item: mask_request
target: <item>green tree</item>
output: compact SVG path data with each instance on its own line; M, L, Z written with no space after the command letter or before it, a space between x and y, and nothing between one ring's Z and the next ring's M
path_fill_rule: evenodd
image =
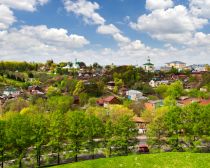
M167 96L169 96L176 99L176 98L180 97L183 93L183 85L181 81L177 81L173 83L168 87L167 92Z
M60 153L63 147L63 144L66 138L66 131L65 118L64 114L60 111L54 111L50 116L50 124L48 129L49 141L48 145L51 147L52 147L53 151L57 153L57 164L60 164Z
M101 138L104 132L104 126L102 122L99 118L92 114L88 114L90 115L87 115L86 120L86 130L87 142L87 146L90 154L91 154L93 160L94 158L95 148L97 147L98 143L96 140L96 138Z
M132 120L132 117L130 116L125 115L125 116L120 117L115 124L115 144L122 150L125 155L128 155L130 146L131 147L134 147L137 142L136 138L138 134L138 132L137 128L135 124Z
M182 109L180 107L174 106L170 106L169 109L169 111L165 114L164 119L165 126L168 131L169 141L170 146L171 144L172 149L177 151L181 151L183 150L181 146L180 145L180 141L179 136L181 135L182 123L182 117L181 119Z
M73 93L73 95L79 95L81 93L85 90L85 86L83 81L79 81L76 85L75 89Z
M3 168L4 166L4 159L5 151L7 147L7 145L8 141L7 143L6 130L7 132L6 127L6 121L0 119L0 155L1 167Z
M86 124L85 113L81 111L70 111L69 113L68 111L66 123L67 123L67 136L70 142L70 146L72 151L73 151L73 155L75 159L75 162L79 161L78 160L78 154L79 154L84 142L86 141L85 137L86 131Z
M38 113L34 114L32 114L30 115L32 126L33 138L36 152L36 156L37 166L40 167L41 165L41 154L42 146L46 143L47 139L47 129L48 125L47 124L47 120L46 115Z
M29 147L33 144L32 138L33 134L31 124L30 119L27 115L15 114L8 119L7 130L6 135L8 138L9 143L15 151L14 151L16 154L18 158L18 160L19 168L23 167L22 166L22 160L25 155L28 148Z

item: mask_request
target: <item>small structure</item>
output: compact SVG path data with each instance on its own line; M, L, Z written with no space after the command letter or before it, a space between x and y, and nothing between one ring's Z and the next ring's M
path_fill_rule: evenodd
M144 69L145 71L149 71L153 72L155 68L154 69L154 64L152 64L150 59L148 56L147 63L144 64Z
M169 83L169 81L167 80L161 80L158 78L153 78L149 83L150 86L152 87L156 87L160 85L168 85Z
M148 110L154 110L162 106L163 106L163 100L155 100L153 101L151 100L145 103L145 109Z
M186 63L179 61L171 61L173 62L166 63L166 66L171 68L175 68L179 70L182 70L186 68Z
M141 134L145 134L146 132L146 128L149 123L149 122L144 119L141 117L135 117L137 116L133 117L133 120L136 124L138 129L138 133Z
M200 90L202 92L208 92L208 89L205 87L201 87Z
M45 94L41 88L42 87L40 87L36 85L34 86L29 86L28 88L28 92L30 92L30 94L35 95L44 95Z
M119 99L117 97L113 96L107 96L109 97L100 98L97 100L97 104L100 106L102 106L106 107L110 104L120 104L121 103Z
M194 98L186 98L188 99L180 100L178 102L179 106L183 106L188 105L192 103L199 103L201 105L206 106L204 105L209 105L210 103L210 99L206 99Z
M188 104L195 103L200 103L201 101L201 99L199 98L187 98L187 96L184 100L184 98L180 98L179 102L178 100L178 105L181 106L190 105Z
M139 148L138 151L140 153L149 153L149 150L148 145L142 144L141 144L137 147Z
M78 62L76 58L74 65L73 63L73 68L78 69L82 69L86 68L86 64L83 62Z
M20 95L20 91L13 87L9 87L7 88L3 91L3 95L9 96L16 97Z
M206 64L194 64L190 66L189 66L192 71L195 72L203 72L208 71L208 67L207 69L208 65Z
M128 90L124 85L121 89L120 87L118 94L122 96L126 96L126 93Z
M115 86L115 82L114 81L110 81L107 83L107 87L109 90L113 90Z
M137 90L128 90L126 93L127 98L130 100L136 101L143 100L147 99L147 97L144 97L142 92L141 92Z

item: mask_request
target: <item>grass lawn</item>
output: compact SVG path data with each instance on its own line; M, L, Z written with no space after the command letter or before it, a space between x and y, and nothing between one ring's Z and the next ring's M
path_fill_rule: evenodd
M119 157L102 159L92 160L75 163L57 166L53 167L54 168L210 168L210 154L188 153L161 153L159 154L151 154L135 155Z

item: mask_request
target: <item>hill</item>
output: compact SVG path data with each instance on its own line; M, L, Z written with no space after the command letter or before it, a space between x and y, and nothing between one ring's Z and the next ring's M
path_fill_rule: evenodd
M111 158L102 159L85 161L82 162L63 165L52 167L55 168L178 168L176 167L183 168L205 168L210 167L210 154L190 153L161 153L157 154L150 154L136 155L126 156Z

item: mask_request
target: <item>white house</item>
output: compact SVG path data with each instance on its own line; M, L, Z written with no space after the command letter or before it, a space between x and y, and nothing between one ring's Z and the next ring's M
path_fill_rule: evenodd
M149 82L149 85L152 87L156 87L163 84L164 85L168 85L169 83L169 81L167 80L160 80L155 78L153 79Z
M175 68L179 70L182 70L186 68L186 63L179 61L171 61L173 62L166 63L166 66L171 68Z
M193 64L195 65L191 65L190 68L195 72L201 72L208 71L207 66L208 65L202 64Z
M15 97L19 95L20 95L20 90L19 92L16 88L10 87L6 88L3 92L3 95L10 96L11 95Z
M148 98L144 97L142 92L135 90L128 90L126 93L127 98L134 101L144 100Z

